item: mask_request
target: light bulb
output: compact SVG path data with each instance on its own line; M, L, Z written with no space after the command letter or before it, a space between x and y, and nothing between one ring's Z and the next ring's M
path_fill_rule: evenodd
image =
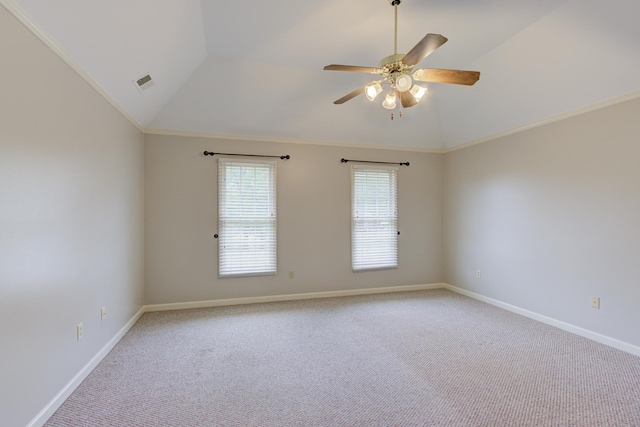
M382 92L382 87L379 82L375 82L365 86L365 94L367 98L371 101L372 101L376 98L378 94Z
M382 104L383 107L387 109L394 109L396 106L396 92L392 90L386 95L385 99Z
M411 88L413 82L412 77L406 74L402 74L396 78L395 85L396 89L400 92L405 92Z
M427 91L427 88L414 84L410 91L411 95L413 95L416 100L419 101L424 95Z

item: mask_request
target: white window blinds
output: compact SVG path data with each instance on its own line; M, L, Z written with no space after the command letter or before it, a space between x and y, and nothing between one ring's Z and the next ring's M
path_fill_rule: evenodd
M219 277L276 274L277 267L276 250L276 162L262 162L234 161L221 158L218 162L218 177Z
M353 271L397 267L398 262L397 239L398 228L397 203L397 168L368 167L353 165L352 174L352 265Z

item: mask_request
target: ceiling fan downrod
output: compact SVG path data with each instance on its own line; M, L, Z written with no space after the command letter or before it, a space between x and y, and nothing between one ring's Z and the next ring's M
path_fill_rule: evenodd
M397 30L398 6L401 2L401 0L389 0L391 5L394 7L394 55L397 55Z

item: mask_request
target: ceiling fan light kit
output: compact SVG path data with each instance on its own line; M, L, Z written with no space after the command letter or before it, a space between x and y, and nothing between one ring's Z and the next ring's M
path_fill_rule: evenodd
M341 104L363 93L372 102L383 90L383 85L391 88L382 104L383 108L393 110L397 105L396 101L398 97L403 108L408 108L414 106L424 97L428 88L415 83L415 81L466 85L474 85L478 80L481 72L473 71L438 69L420 69L414 70L414 67L446 42L447 38L439 34L428 34L406 54L397 54L397 7L402 0L388 0L395 10L394 39L394 54L386 57L381 60L378 68L333 64L325 66L324 70L363 72L380 75L383 79L375 81L353 91L334 102L334 104ZM391 116L393 121L393 112Z
M391 110L396 108L396 100L397 96L395 91L391 90L392 91L389 91L385 98L385 99L382 104L383 107L387 109Z
M415 84L411 87L410 92L410 93L418 102L426 93L428 88Z
M373 101L383 90L381 85L379 81L375 81L375 82L365 86L365 96L371 101Z

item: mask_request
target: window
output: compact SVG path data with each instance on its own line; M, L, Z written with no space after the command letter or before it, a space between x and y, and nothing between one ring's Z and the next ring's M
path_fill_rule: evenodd
M218 162L218 179L219 277L276 274L276 166L275 162L262 162L234 161L221 158Z
M397 222L397 168L366 167L354 165L352 171L352 265L353 271L397 267L398 262L397 245L398 237Z

